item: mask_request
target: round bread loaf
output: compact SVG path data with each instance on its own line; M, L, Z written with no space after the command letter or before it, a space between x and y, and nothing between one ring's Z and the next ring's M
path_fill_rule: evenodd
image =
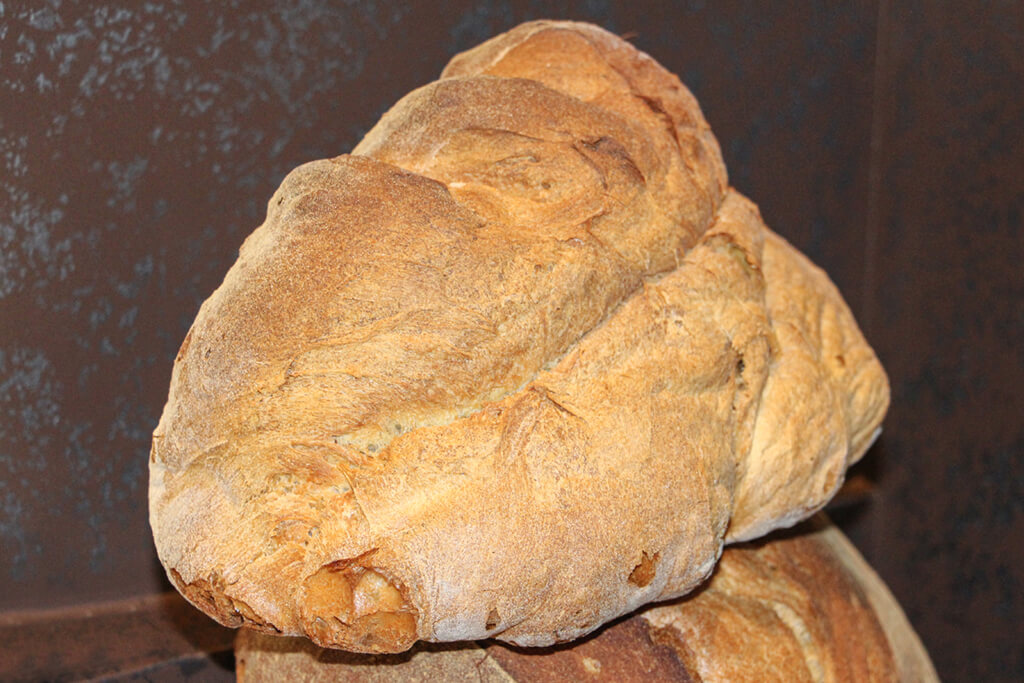
M150 463L150 516L159 557L186 598L224 624L310 637L323 646L373 652L403 651L416 642L494 638L534 647L577 638L646 603L684 595L708 576L727 542L747 540L801 520L823 506L876 433L889 399L885 374L829 278L763 225L755 206L728 187L718 147L692 96L675 77L624 41L584 23L535 22L520 27L454 59L440 79L400 100L350 155L306 164L289 174L270 202L266 222L243 243L237 262L198 314L175 361L168 402L154 435Z

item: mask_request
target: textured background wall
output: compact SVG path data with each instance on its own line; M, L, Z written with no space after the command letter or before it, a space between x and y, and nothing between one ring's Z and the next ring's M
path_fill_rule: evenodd
M0 3L0 524L0 614L157 594L167 588L150 543L145 500L148 441L166 396L172 359L201 301L215 288L285 172L304 161L344 153L402 94L436 77L449 56L523 20L545 16L589 19L626 35L676 73L693 89L720 140L733 183L759 203L767 221L833 274L890 372L895 400L882 441L859 469L878 481L871 501L843 514L842 523L901 600L946 679L1009 680L1024 673L1020 626L1024 599L1024 520L1022 399L1021 212L1024 207L1021 77L1024 73L1024 14L1019 5L858 2L836 8L798 3L696 2L331 3L310 0L288 3Z

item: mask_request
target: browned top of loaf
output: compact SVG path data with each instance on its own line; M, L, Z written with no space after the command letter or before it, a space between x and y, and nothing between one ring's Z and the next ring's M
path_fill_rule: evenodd
M672 268L710 225L724 195L726 181L717 146L692 97L675 78L633 48L588 25L535 25L528 64L551 62L578 69L585 92L558 91L565 79L528 69L525 78L464 75L464 69L412 93L391 110L350 156L307 164L292 172L271 200L266 223L242 245L239 260L201 311L179 354L170 402L158 431L154 453L166 466L180 468L230 442L232 454L246 450L242 442L277 431L285 439L333 440L373 452L407 426L446 422L520 387L602 319L647 276ZM518 61L515 50L499 63L505 77ZM535 52L551 50L543 61Z
M377 682L447 680L520 681L578 680L609 681L655 680L688 681L788 681L880 682L885 681L938 681L927 654L891 594L840 532L821 518L768 540L727 549L708 585L688 598L652 608L606 627L593 636L566 646L528 650L487 643L440 647L421 644L402 656L370 656L323 650L304 639L272 637L242 630L236 644L238 680L248 683L276 680Z

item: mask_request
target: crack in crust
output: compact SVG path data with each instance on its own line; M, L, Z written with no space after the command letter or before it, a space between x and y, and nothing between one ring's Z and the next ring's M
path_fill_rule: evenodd
M389 580L381 570L365 566L361 563L371 558L374 550L357 558L327 563L304 581L302 604L302 620L305 633L320 646L370 653L392 653L407 650L416 640L417 613L406 597L406 591L400 583Z

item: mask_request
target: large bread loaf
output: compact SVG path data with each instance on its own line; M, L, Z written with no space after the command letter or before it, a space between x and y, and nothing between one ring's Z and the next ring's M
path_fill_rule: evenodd
M291 173L271 200L266 222L248 238L220 288L203 305L180 350L151 455L151 522L160 558L181 593L222 623L308 636L322 645L362 651L400 651L420 640L444 641L493 637L524 645L543 645L578 637L645 603L683 595L707 577L726 542L750 539L804 518L825 504L875 434L888 402L887 379L840 296L824 274L763 225L755 207L728 187L718 148L691 94L653 60L603 30L583 24L539 22L520 27L454 59L440 79L399 101L350 155L306 164Z

